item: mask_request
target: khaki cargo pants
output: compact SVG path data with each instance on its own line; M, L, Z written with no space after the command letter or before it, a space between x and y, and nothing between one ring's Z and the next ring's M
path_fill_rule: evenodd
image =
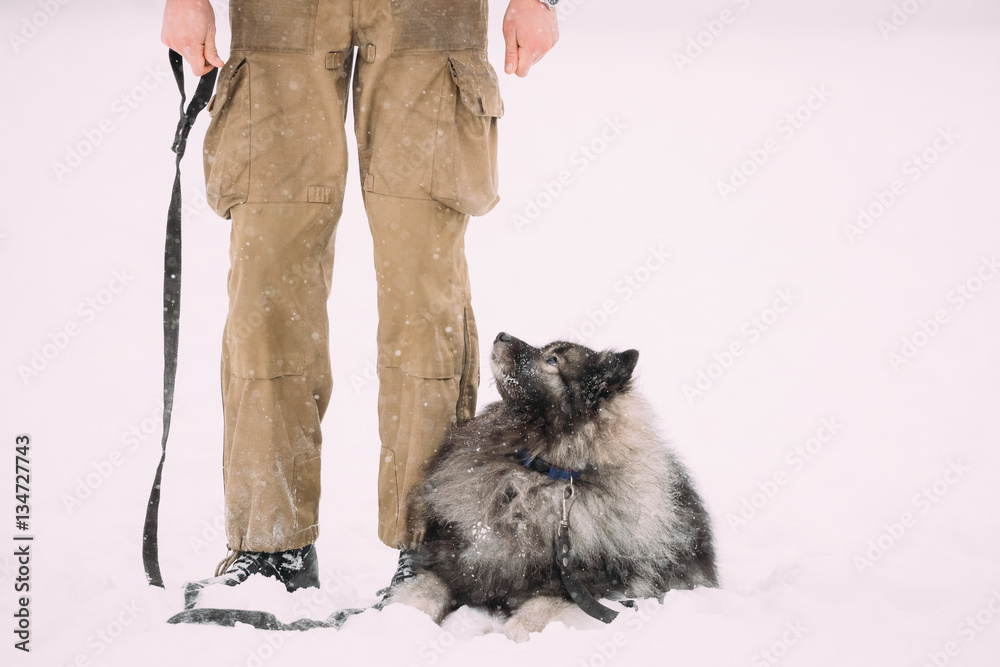
M470 215L483 215L497 203L496 119L503 114L497 79L486 58L487 0L231 0L232 50L208 109L212 119L204 145L208 201L219 215L232 218L230 304L223 345L222 382L225 427L223 463L228 544L232 549L271 552L301 547L317 540L320 481L321 422L332 392L327 315L335 232L342 208L347 169L346 108L352 96L364 202L373 238L378 289L379 461L379 538L396 548L410 539L405 510L407 491L421 481L421 469L450 427L474 415L479 376L478 344L464 250L464 234Z

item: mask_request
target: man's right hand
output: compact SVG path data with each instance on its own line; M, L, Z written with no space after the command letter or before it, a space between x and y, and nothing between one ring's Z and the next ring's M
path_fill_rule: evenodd
M200 77L215 67L221 67L225 64L218 54L215 43L215 15L209 0L166 0L161 38L164 44L181 55L189 64L194 74Z

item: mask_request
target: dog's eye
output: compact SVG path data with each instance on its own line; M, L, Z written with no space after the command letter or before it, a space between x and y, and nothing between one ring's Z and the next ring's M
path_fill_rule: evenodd
M546 360L546 364L547 363L551 365L557 365L558 361L556 357L552 356Z

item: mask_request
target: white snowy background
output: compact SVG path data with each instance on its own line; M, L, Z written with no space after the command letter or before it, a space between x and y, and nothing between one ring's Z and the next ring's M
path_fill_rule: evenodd
M208 575L226 550L221 528L221 420L218 361L226 303L228 225L205 208L198 150L208 117L199 119L185 166L184 288L177 397L163 489L160 540L166 591L146 586L139 553L144 507L160 449L162 250L178 99L160 37L161 1L5 0L0 9L3 149L0 231L0 440L3 444L0 514L0 664L62 667L72 665L631 665L994 666L1000 657L1000 278L1000 6L993 0L723 0L682 2L563 0L560 44L523 80L501 74L507 116L501 122L502 202L468 229L468 251L483 354L501 329L537 344L574 335L595 348L640 349L639 383L696 480L714 516L723 588L674 593L612 623L553 624L523 644L482 633L483 616L465 611L441 628L414 610L396 607L354 618L342 629L289 634L164 624L181 606L181 583ZM344 205L330 307L336 387L326 420L322 535L318 543L323 589L287 595L275 581L249 582L221 602L275 610L285 621L371 603L393 572L396 554L376 540L375 288L370 238L356 185ZM17 564L14 558L14 440L31 435L31 654L14 650ZM492 62L502 71L499 0L492 14ZM216 2L223 53L229 40L224 5ZM497 398L486 368L480 405Z

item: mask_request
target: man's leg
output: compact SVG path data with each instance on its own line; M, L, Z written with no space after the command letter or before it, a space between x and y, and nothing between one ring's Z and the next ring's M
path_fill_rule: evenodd
M379 418L381 447L379 477L379 537L387 545L398 548L410 544L415 526L407 525L406 494L423 480L423 466L435 453L448 429L474 416L479 379L478 338L472 308L464 249L464 234L469 217L436 202L366 193L365 202L373 236L378 287L379 326L378 331Z
M294 204L245 204L234 207L229 287L230 311L225 332L222 377L225 428L223 460L228 547L237 551L272 552L290 550L314 543L317 537L320 476L321 421L332 391L326 309L333 258L333 237L340 210L323 204L298 203Z
M332 384L329 355L327 308L333 257L333 239L342 204L347 164L345 122L351 62L352 4L349 0L292 3L275 0L232 0L233 54L220 76L205 146L207 190L210 202L219 214L233 219L229 285L230 309L223 342L222 381L225 426L223 459L228 547L241 552L283 552L312 544L318 536L320 421L328 405Z
M378 348L380 452L379 491L379 538L390 547L409 547L422 527L408 525L407 493L422 481L424 464L434 455L448 429L474 415L479 376L478 341L471 303L463 237L471 215L482 215L496 203L496 118L502 113L497 80L486 59L486 1L400 3L378 0L358 5L357 34L359 49L353 93L362 187L374 242L379 308Z

